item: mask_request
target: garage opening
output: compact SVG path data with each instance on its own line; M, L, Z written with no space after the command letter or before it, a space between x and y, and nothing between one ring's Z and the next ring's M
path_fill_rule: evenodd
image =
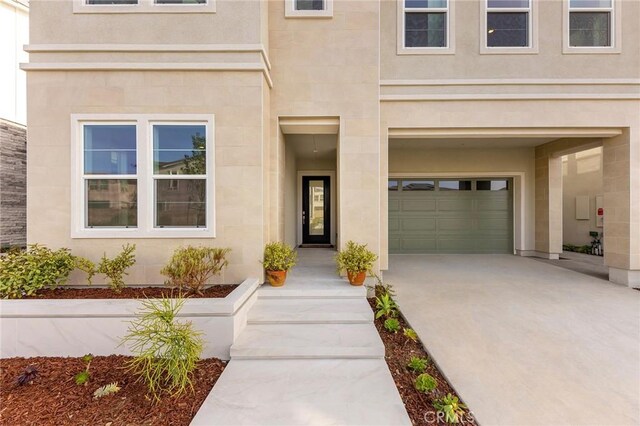
M513 253L513 182L511 178L413 178L388 178L389 230L389 253L394 254L404 254L441 253L445 254L492 253Z

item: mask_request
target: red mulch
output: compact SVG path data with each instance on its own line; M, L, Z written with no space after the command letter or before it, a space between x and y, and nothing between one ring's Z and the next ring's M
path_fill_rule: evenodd
M392 375L413 425L446 425L443 418L439 421L435 410L432 405L433 401L449 393L458 396L454 390L433 362L420 341L414 342L403 335L402 328L411 328L400 315L398 318L401 328L398 333L391 333L384 328L384 318L375 320L375 325L385 346L385 359ZM417 391L414 386L414 382L418 374L407 368L407 364L412 356L430 359L425 371L436 379L438 384L436 389L432 393L428 394ZM460 424L469 425L477 425L470 414L462 417ZM371 297L368 301L375 313L375 299Z
M31 296L24 298L37 299L123 299L156 298L166 296L173 297L178 295L178 290L165 287L125 287L118 293L109 288L77 288L63 287L65 288L48 289L44 289ZM235 289L239 285L214 285L202 290L203 295L193 294L185 294L184 297L201 298L224 298Z
M135 383L135 377L125 372L122 367L129 357L113 355L95 357L90 365L91 378L87 385L75 385L74 376L85 368L82 358L41 357L0 359L0 425L98 425L102 426L135 425L156 425L187 426L195 415L225 367L225 362L215 358L201 360L191 379L195 389L175 398L166 395L158 404L147 397L147 389L144 383ZM31 384L16 386L16 379L29 364L36 367L38 374ZM118 393L94 400L93 393L97 388L116 381L121 388Z

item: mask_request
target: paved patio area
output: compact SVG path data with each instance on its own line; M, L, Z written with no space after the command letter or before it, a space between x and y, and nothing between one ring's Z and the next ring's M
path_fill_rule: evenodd
M408 320L418 333L435 360L482 425L636 425L640 423L640 292L586 275L530 259L506 255L399 255L390 257L390 268L384 279L393 284L397 293L396 299Z

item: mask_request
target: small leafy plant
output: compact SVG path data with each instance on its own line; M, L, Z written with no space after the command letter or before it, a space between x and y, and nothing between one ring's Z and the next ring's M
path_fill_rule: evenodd
M23 385L32 383L37 377L38 371L33 365L28 365L25 369L16 379L16 384L19 386L23 386Z
M366 244L358 244L353 241L348 241L344 250L338 252L336 256L337 269L339 273L345 271L349 273L371 272L374 264L378 257L376 254L368 250Z
M395 296L395 291L393 288L392 284L386 283L376 274L374 272L372 275L374 276L377 282L373 287L374 293L375 293L375 297L379 297L385 294L387 294L392 297Z
M427 358L411 357L409 362L407 365L408 368L416 373L420 374L424 372L429 362Z
M86 385L90 378L90 374L89 369L91 362L93 359L93 354L86 354L81 358L86 365L84 370L74 376L75 383L78 385Z
M390 318L391 317L395 317L397 314L397 306L395 302L391 298L388 293L380 296L381 297L376 297L376 313L375 318L378 319L382 317Z
M407 338L407 342L410 341L417 342L418 340L418 336L416 332L411 328L403 328L403 335Z
M166 282L167 285L176 287L182 291L186 289L189 292L202 295L202 291L208 280L212 277L220 274L223 269L228 265L227 254L232 250L227 248L199 247L186 247L177 249L174 253L168 264L162 268L161 273L169 278Z
M274 242L266 245L264 251L262 263L265 270L270 271L287 271L295 265L297 260L297 253L287 244L279 242Z
M427 373L422 373L416 378L414 383L415 389L420 392L427 393L433 391L437 386L437 382L435 378Z
M78 256L74 256L75 264L75 268L81 270L87 274L87 280L89 285L93 284L92 283L92 279L97 272L95 263L85 258Z
M118 386L117 382L113 382L113 383L108 384L101 387L95 390L93 394L93 399L97 399L114 394L120 391L121 388Z
M184 303L184 298L162 298L143 300L141 310L135 320L131 322L127 334L124 338L122 343L128 343L130 351L134 354L134 358L127 362L127 370L137 376L139 380L145 383L155 400L160 400L162 394L167 393L173 396L180 395L189 388L193 389L191 381L191 375L195 368L203 350L203 344L202 333L193 329L191 321L178 321L177 316Z
M384 321L384 327L387 331L395 333L400 330L400 324L397 318L389 318Z
M109 287L116 292L120 292L125 285L124 280L124 276L129 274L125 271L135 264L135 245L126 244L118 255L112 259L107 258L106 253L103 256L97 268L97 272L106 275L109 280Z
M0 297L14 299L32 295L46 287L55 288L66 283L71 272L76 266L76 261L69 249L63 248L54 251L42 245L35 244L30 246L25 250L11 250L0 258Z
M458 398L450 393L447 394L447 395L441 398L437 399L433 402L433 407L439 412L443 412L446 422L451 424L455 424L459 423L461 418L464 414L466 409L466 405L460 402Z

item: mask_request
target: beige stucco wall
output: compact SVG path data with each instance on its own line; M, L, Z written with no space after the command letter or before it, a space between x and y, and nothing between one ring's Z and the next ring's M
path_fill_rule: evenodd
M602 152L602 148L596 148L569 155L563 157L562 187L563 191L563 244L583 245L591 243L590 231L602 232L603 228L598 228L596 224L596 196L603 196ZM589 200L589 220L576 220L576 196L587 196Z
M43 71L28 73L29 96L28 211L28 242L45 244L52 247L67 247L77 254L98 261L104 251L113 255L123 243L132 242L137 244L137 263L127 278L128 283L158 284L164 280L158 273L174 249L185 244L231 247L230 264L219 282L238 282L248 276L260 277L262 273L259 261L262 252L264 219L262 190L263 170L263 114L262 95L264 80L261 73L205 72L55 72ZM215 118L215 198L216 238L192 239L143 238L113 239L71 239L71 188L70 141L71 115L79 113L182 114L213 114Z
M284 241L293 247L296 247L297 237L297 215L298 193L297 174L298 170L296 157L292 149L285 149L285 170L284 193Z

